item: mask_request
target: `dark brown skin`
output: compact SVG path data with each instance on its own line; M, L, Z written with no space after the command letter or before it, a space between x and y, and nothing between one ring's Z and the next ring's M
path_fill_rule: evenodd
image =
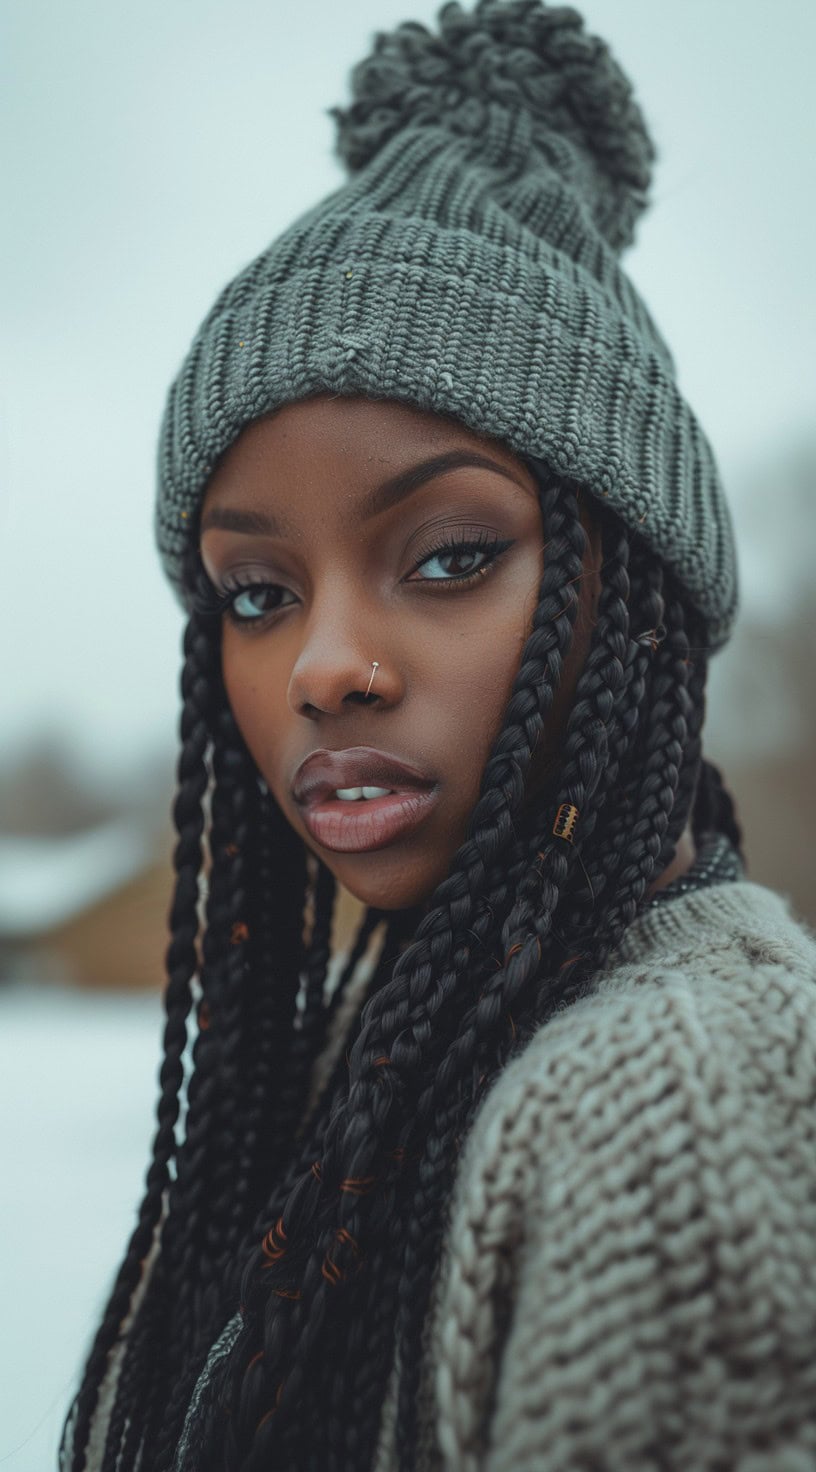
M345 888L365 904L392 911L423 904L446 875L478 797L483 769L499 731L531 622L546 554L535 481L524 463L504 446L448 420L398 403L326 395L295 403L249 425L226 453L209 482L201 515L201 553L207 573L219 591L239 574L240 583L275 584L282 592L243 594L239 611L271 610L240 626L225 616L222 667L231 708L256 765L289 822ZM439 784L439 802L416 831L374 852L340 854L324 848L309 835L290 789L298 765L314 749L375 746L416 766ZM533 756L527 793L536 791L556 754L590 638L600 587L600 536L585 500L580 510L588 538L575 633L542 747ZM464 465L437 473L391 507L362 520L362 503L383 481L432 458L453 452L488 457L496 466ZM216 519L237 511L275 517L287 523L286 536L223 528ZM481 537L512 543L494 562L485 552L431 554L440 543ZM694 853L688 832L661 884L688 868ZM363 703L375 659L380 663L370 690L379 700ZM451 579L482 567L486 570L464 585Z

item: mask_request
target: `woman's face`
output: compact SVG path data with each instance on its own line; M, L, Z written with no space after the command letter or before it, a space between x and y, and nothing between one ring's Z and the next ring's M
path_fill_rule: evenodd
M352 894L366 904L391 911L421 904L446 875L479 794L482 771L499 732L537 600L545 550L536 484L526 466L504 447L443 419L393 402L323 396L293 404L247 427L222 459L208 486L201 519L201 553L215 589L233 596L223 626L223 670L230 706L259 771L292 827ZM558 699L568 701L590 631L583 617ZM537 754L529 790L551 754L549 740ZM395 759L410 770L388 768ZM553 732L563 716L553 712Z

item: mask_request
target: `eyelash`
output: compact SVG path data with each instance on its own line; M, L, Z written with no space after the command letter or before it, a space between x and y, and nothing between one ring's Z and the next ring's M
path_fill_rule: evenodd
M416 572L427 562L441 556L457 553L490 552L488 560L471 572L455 575L448 578L419 580L437 588L462 588L483 579L512 545L512 539L499 539L488 533L481 533L476 537L444 541L427 550L411 571ZM269 617L278 613L286 604L258 613L257 617L249 617L235 613L234 602L241 593L255 589L281 587L250 576L243 579L237 574L221 591L209 583L205 592L198 592L192 601L195 611L206 616L219 617L224 615L237 626L246 629L264 625Z

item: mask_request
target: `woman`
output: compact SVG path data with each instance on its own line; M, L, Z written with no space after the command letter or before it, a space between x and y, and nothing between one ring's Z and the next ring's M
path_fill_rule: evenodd
M166 569L188 610L160 1121L144 1201L64 1432L63 1469L356 1469L803 1468L816 1462L816 946L777 896L745 880L734 808L700 749L707 657L728 638L737 599L731 525L708 446L675 384L670 356L618 262L646 198L653 150L624 76L574 12L528 0L481 0L472 11L445 5L436 35L411 24L381 38L354 75L354 103L336 116L349 182L297 223L227 287L201 328L170 394L161 443L157 534ZM365 907L349 957L332 955L335 896L345 890ZM188 1015L197 1019L190 1079L183 1087ZM209 867L205 913L198 906L205 840Z

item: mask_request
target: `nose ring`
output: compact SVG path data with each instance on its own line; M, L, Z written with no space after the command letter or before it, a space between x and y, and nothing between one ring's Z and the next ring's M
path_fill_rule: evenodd
M378 661L372 661L372 672L366 692L365 691L366 696L369 694L379 663Z

